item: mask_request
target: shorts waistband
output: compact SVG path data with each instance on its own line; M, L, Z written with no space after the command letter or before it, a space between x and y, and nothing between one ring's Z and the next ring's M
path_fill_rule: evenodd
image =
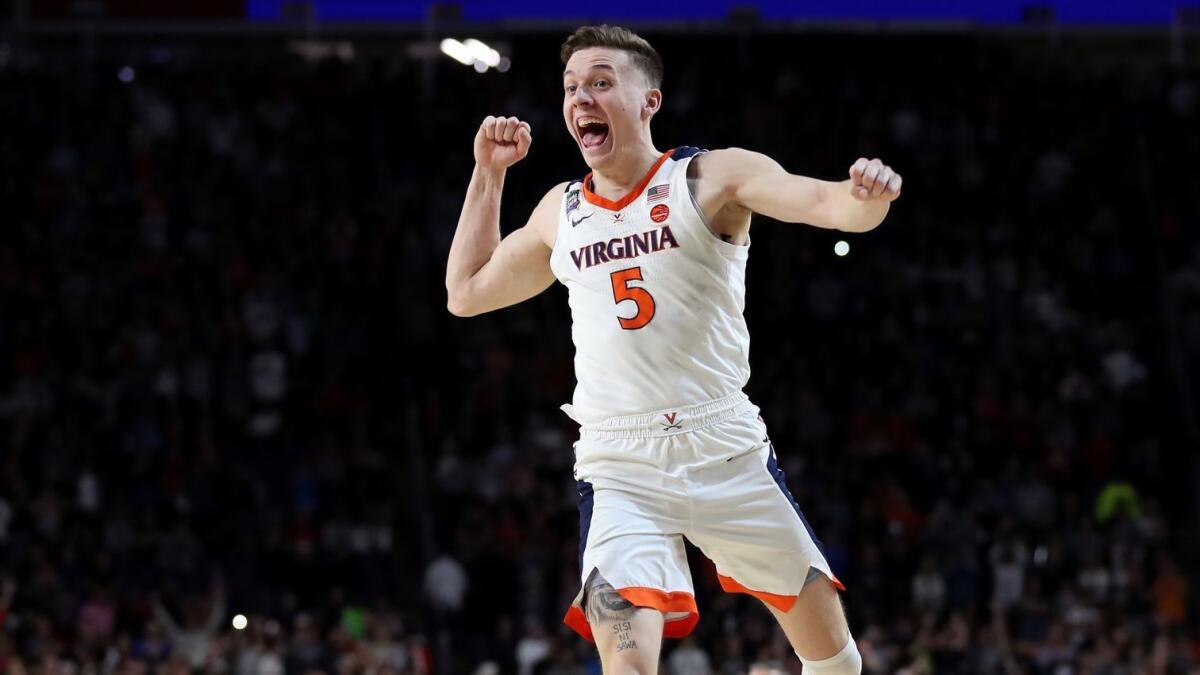
M633 415L611 417L599 422L580 425L580 438L640 438L669 436L696 430L731 419L745 413L757 410L744 392L738 391L724 397L693 405Z

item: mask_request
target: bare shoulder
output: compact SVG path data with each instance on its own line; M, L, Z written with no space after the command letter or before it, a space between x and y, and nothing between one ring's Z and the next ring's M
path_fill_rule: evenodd
M565 192L570 182L561 182L550 189L541 199L533 211L525 227L534 230L549 248L553 248L557 233L558 217L559 208Z
M549 189L543 196L535 208L535 213L540 210L548 210L555 211L560 203L570 182L564 181Z
M714 189L723 191L736 187L739 181L750 175L764 171L770 171L778 168L779 164L765 154L741 148L731 147L710 151L697 156L688 167L688 179L693 182L693 189L701 188Z

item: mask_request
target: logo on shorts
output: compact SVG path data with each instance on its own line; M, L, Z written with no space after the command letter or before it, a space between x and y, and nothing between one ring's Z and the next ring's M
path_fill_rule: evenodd
M681 429L682 422L676 423L677 412L668 413L663 415L667 422L667 424L662 424L664 430Z

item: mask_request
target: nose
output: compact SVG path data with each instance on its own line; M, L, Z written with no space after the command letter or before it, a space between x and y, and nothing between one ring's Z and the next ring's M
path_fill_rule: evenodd
M593 103L592 97L587 92L585 87L578 87L574 93L574 103L577 105Z

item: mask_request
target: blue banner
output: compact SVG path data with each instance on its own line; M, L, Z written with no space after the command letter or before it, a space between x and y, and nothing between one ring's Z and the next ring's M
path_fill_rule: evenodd
M1024 2L993 0L989 2L950 2L943 0L843 0L836 2L805 0L602 0L595 2L565 2L561 0L462 0L452 3L437 3L426 0L308 0L316 19L324 21L391 21L416 22L425 20L434 4L454 4L461 7L463 19L470 21L527 20L555 20L591 23L606 21L723 20L736 8L755 8L764 20L823 21L896 21L971 22L983 24L1014 24L1020 22L1027 7L1049 8L1058 23L1126 25L1163 24L1170 22L1176 9L1185 4L1176 0L1143 0L1135 2L1108 2L1097 0L1055 0L1051 2ZM292 0L246 0L248 17L258 20L276 20L285 17L285 7L300 4Z

